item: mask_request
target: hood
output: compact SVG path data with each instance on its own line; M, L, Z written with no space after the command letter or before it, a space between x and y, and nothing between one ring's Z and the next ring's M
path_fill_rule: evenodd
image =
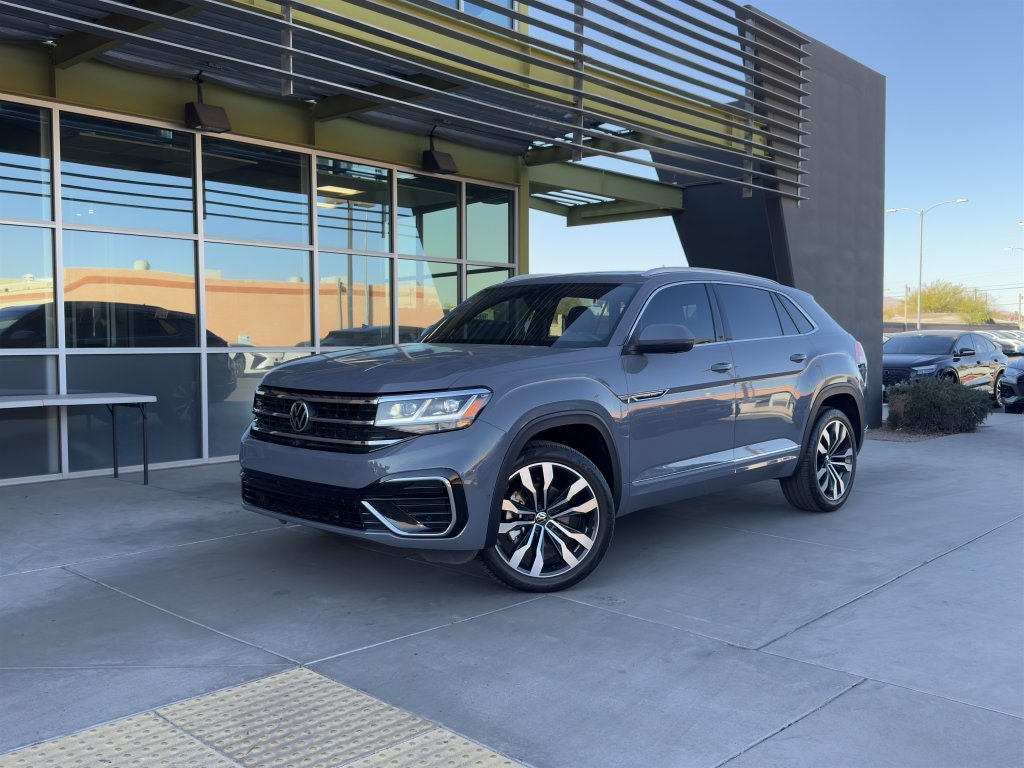
M899 354L891 353L889 354L883 353L882 360L883 367L897 367L901 368L918 367L938 363L944 360L949 359L949 355L919 354L915 354L903 353Z
M550 367L555 362L578 362L580 357L608 356L608 348L555 348L527 346L406 344L323 354L290 362L272 370L262 379L265 385L306 390L366 394L415 392L477 386L492 386L508 372Z

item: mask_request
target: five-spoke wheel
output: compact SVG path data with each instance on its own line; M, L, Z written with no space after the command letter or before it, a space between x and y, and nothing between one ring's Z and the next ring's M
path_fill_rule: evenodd
M609 543L614 522L613 505L606 481L597 468L579 452L560 444L536 442L527 446L509 477L502 497L496 544L480 554L484 563L493 575L509 586L527 591L553 591L567 587L581 580L597 565Z

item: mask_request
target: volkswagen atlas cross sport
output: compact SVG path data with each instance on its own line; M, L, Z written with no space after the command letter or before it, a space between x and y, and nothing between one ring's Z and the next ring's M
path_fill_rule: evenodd
M617 516L747 482L777 478L787 499L800 510L835 511L849 499L864 431L862 406L867 367L863 350L808 294L768 280L713 270L662 269L649 272L517 277L473 295L414 343L322 354L283 365L268 373L255 393L254 418L240 445L244 506L285 522L306 524L378 544L418 549L429 559L460 563L478 554L490 573L511 587L538 592L564 589L590 574L607 551Z

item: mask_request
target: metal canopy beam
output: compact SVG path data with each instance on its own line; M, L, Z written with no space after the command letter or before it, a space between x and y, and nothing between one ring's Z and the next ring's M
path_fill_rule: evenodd
M546 192L566 189L579 191L615 200L643 204L655 209L670 211L683 209L683 191L680 187L586 166L567 164L556 164L531 167L529 173L531 192Z
M318 122L347 117L371 111L388 104L393 100L412 101L423 99L431 95L423 90L415 90L395 85L379 85L365 90L366 98L347 94L328 97L318 102L313 109L313 119ZM456 83L427 75L415 75L408 78L411 84L442 91L452 90L458 87Z
M98 33L79 31L64 36L57 43L52 53L52 60L56 68L64 69L94 58L123 44L123 40L118 38L118 33L125 32L148 35L160 28L162 24L141 19L136 16L120 13L112 13L100 19L97 23L112 30L109 36ZM148 11L172 17L183 18L196 14L200 9L186 3L175 0L137 0L135 7Z

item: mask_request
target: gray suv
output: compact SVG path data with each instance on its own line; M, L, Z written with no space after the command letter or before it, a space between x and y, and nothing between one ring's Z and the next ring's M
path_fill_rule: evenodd
M240 444L244 506L285 522L300 523L386 545L420 550L427 559L455 563L479 556L493 576L513 588L541 592L561 589L580 581L598 565L609 545L617 516L747 482L777 478L787 499L803 511L835 511L849 498L864 432L863 401L867 365L862 347L807 294L768 280L714 270L662 269L647 272L518 277L473 295L414 343L322 354L280 366L266 375L256 393L252 421Z

